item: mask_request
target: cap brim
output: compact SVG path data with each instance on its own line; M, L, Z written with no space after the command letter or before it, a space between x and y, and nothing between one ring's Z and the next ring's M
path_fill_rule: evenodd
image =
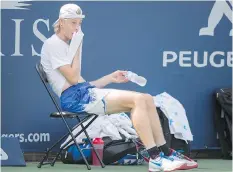
M85 15L78 15L77 18L79 18L84 19L85 17Z

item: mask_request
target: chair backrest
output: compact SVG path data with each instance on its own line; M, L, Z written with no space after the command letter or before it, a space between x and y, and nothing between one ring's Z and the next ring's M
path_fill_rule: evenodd
M60 112L62 111L57 102L56 101L55 97L54 97L52 92L50 90L48 85L49 83L48 84L48 79L46 74L43 68L43 67L39 61L36 65L36 69L38 74L39 74L40 78L44 85L52 100L58 111Z
M43 81L46 83L48 83L47 75L46 74L44 70L43 71L43 67L39 61L36 65L36 69L42 80Z

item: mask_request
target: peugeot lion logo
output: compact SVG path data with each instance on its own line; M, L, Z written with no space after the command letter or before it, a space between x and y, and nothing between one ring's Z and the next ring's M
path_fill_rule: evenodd
M209 16L208 21L208 27L201 28L199 32L199 36L207 35L210 36L214 36L214 31L216 27L223 17L225 15L231 22L232 24L232 7L233 3L232 0L221 0L223 1L216 0ZM231 28L229 35L232 36L232 30Z

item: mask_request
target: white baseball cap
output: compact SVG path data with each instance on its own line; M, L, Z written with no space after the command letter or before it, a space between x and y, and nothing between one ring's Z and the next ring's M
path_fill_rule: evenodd
M74 4L67 4L63 5L60 9L59 18L54 22L53 26L58 23L59 19L64 18L81 18L81 19L85 18L85 15L82 14L82 10L81 9L78 5Z

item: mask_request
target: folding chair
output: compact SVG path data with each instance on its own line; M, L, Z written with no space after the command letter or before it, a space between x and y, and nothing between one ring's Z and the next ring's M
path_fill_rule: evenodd
M91 147L94 151L103 169L105 166L101 159L100 158L98 153L94 147L88 134L86 131L86 128L99 116L95 114L83 113L76 113L66 112L62 111L60 107L56 101L52 91L49 90L49 86L46 74L44 71L42 66L40 62L36 64L36 68L38 75L39 73L40 78L44 85L58 111L50 114L50 117L55 118L61 118L68 130L68 132L62 137L54 144L53 144L51 148L48 148L46 152L45 151L45 155L38 165L39 166L36 167L41 168L42 165L46 165L49 164L53 167L55 163L61 153L61 152L70 142L74 141L74 142L82 157L83 158L88 170L92 170L85 156L84 155L82 150L77 142L75 138L83 132L84 132L87 138L87 139L91 145ZM59 144L62 140L68 136L69 134L72 138L71 140L61 147L55 158L54 158L50 163L48 159L50 151ZM67 123L66 119L64 118L75 118L78 120L78 124L76 125L71 129ZM72 131L78 127L81 125L82 130L75 135L73 135ZM90 119L91 119L89 123L84 126L83 123ZM94 117L93 118L93 119L90 118Z

